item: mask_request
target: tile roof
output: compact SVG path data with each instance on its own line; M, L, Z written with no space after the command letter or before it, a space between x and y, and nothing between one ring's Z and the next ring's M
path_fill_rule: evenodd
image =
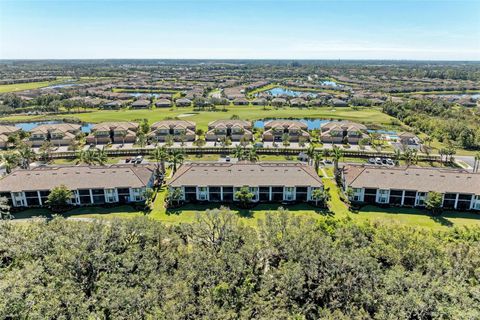
M415 190L425 192L433 191L443 193L449 193L447 192L474 194L480 195L480 174L457 169L434 168L412 167L402 167L392 168L364 165L346 165L344 168L344 174L347 185L353 188L403 189L408 190Z
M247 185L250 186L308 186L321 187L322 183L321 179L315 172L312 166L300 163L293 162L273 163L251 163L247 162L229 163L196 162L183 164L177 171L169 183L172 186L190 186L194 185L207 186L234 186L239 187Z
M78 189L99 188L108 188L123 187L140 188L145 186L154 172L153 165L111 165L109 166L66 166L42 167L26 170L16 170L11 173L0 180L0 192L10 192L42 190L49 190L55 187L63 184L72 190Z

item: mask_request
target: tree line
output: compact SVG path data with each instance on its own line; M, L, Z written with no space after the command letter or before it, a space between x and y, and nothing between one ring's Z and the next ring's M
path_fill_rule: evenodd
M475 319L480 317L478 289L480 281L480 229L455 229L443 232L436 232L419 229L325 218L314 220L296 218L294 214L282 209L267 214L255 229L240 222L237 215L224 208L198 214L195 223L169 226L147 218L83 222L58 219L25 223L1 222L0 230L0 317L6 319L241 319Z

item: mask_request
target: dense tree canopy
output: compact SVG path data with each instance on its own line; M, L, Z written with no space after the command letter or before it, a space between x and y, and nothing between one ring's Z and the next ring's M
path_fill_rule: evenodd
M195 224L169 227L148 219L123 220L104 222L68 221L60 218L47 222L34 222L26 224L3 222L0 227L0 318L71 319L97 318L102 319L297 319L367 319L476 319L480 318L479 297L480 265L480 230L456 230L445 233L435 233L397 226L384 226L326 219L317 222L293 218L291 213L282 210L269 214L256 230L240 224L236 216L225 209L203 213Z

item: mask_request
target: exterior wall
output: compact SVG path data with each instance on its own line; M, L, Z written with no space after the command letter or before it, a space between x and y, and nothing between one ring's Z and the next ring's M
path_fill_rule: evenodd
M378 189L376 196L376 204L391 204L391 190L386 190ZM350 198L351 201L355 203L364 203L365 188L353 188L353 194ZM416 191L414 204L413 207L424 207L428 192L420 192ZM480 195L473 195L469 205L467 205L468 209L473 210L480 210ZM453 208L458 210L459 200L459 193L451 193L456 196L452 200L454 203ZM399 206L406 206L404 203L406 198L404 193L407 191L413 191L411 190L402 190L401 202L400 202ZM445 197L445 195L442 196ZM443 208L443 202L442 205Z
M224 193L223 188L230 187L232 186L214 186L220 189L220 200L214 200L210 199L210 186L196 186L196 201L206 201L219 202L224 200ZM281 202L293 202L297 201L296 197L297 193L297 188L294 186L289 187L284 185L283 189ZM255 195L251 202L269 201L270 202L274 201L273 196L272 186L261 186L263 188L269 188L268 196L268 200L260 200L260 188L258 185L253 187L249 187L250 191ZM307 201L316 201L312 197L313 190L317 189L317 187L306 187L307 191L306 195L307 197ZM179 187L182 191L182 195L181 200L186 200L185 187ZM238 201L235 198L235 192L239 191L241 187L235 187L233 191L233 201ZM170 186L169 189L171 190L174 188Z
M47 206L42 199L40 194L41 190L38 191L30 191L33 192L37 192L38 196L38 201L40 205L33 206L28 203L28 199L25 195L25 192L11 192L12 204L13 207L28 207ZM141 188L129 188L129 202L141 202L145 200L144 195L146 187ZM112 189L104 189L104 203L116 203L120 202L117 187ZM71 200L69 204L76 206L81 206L79 190L72 190L73 194L72 202ZM94 204L92 190L94 189L86 189L90 191L90 200L89 204ZM153 178L152 178L147 187L151 187L153 184Z
M111 142L110 138L107 134L107 136L99 136L97 137L93 135L89 135L91 136L87 136L86 141L87 143L92 144L90 143L99 144L107 144Z
M160 142L164 142L168 136L170 136L172 137L174 141L180 141L180 139L181 135L169 134L164 135L160 134L158 135L152 135L151 138L152 140ZM196 134L185 134L185 141L194 141L196 136L194 135Z

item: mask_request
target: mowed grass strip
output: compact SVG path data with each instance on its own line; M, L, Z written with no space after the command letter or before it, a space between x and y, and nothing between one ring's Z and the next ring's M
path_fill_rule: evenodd
M36 116L30 118L35 121L52 119L54 117L74 117L86 122L97 123L107 121L132 121L144 119L148 119L150 124L168 118L177 118L196 122L198 128L206 129L209 122L221 119L229 119L234 115L245 120L255 120L271 118L302 118L325 119L348 120L365 123L384 125L391 125L393 118L383 113L377 108L363 108L359 110L354 110L349 107L332 109L331 107L308 108L294 108L288 107L276 109L270 107L266 108L261 106L229 106L224 108L219 106L218 111L195 111L192 107L164 109L138 110L131 110L127 109L119 110L97 111L87 113L83 113L40 117ZM1 121L10 121L14 122L30 120L29 116L11 116L9 117L0 118Z

